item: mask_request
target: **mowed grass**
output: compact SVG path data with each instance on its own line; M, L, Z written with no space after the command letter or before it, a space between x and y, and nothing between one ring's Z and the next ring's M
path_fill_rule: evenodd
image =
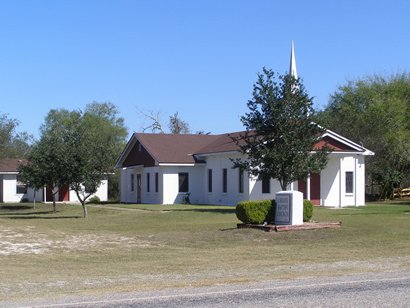
M142 290L176 287L201 286L258 281L269 279L292 278L322 275L334 275L373 271L410 270L410 202L396 204L371 204L365 207L341 209L314 208L313 220L323 222L342 221L342 228L278 233L270 233L248 229L236 229L237 220L234 207L195 205L106 205L99 207L89 207L89 219L82 219L82 207L75 205L57 205L58 213L52 213L52 204L38 204L34 210L32 204L0 205L0 300L50 296L58 294Z

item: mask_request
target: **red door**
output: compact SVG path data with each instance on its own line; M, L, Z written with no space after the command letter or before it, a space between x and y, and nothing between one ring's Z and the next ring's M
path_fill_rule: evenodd
M298 183L298 191L303 193L303 199L307 199L307 184L305 180L299 180Z
M68 185L66 185L62 186L59 190L59 201L69 201L69 189Z
M310 199L314 205L320 205L320 174L311 174L310 179Z
M310 177L310 199L314 205L320 205L320 174L311 174ZM298 191L302 192L303 194L303 198L307 200L307 187L306 180L299 180L298 183Z

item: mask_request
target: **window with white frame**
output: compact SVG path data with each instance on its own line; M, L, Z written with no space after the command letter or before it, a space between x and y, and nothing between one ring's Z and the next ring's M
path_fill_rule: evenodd
M27 193L27 185L21 181L21 179L20 175L17 175L16 188L16 194L23 194Z
M347 171L345 174L345 192L348 193L353 193L354 191L354 173L351 171Z
M184 172L185 173L180 173L178 174L179 182L179 191L180 193L185 192L189 192L189 174Z

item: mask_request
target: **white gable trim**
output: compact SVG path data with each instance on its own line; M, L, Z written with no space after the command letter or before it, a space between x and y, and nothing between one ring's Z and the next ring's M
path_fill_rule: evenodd
M128 155L136 141L134 137L135 137L134 134L136 133L133 133L133 134L129 140L124 148L124 149L118 159L115 165L115 168L120 168L124 160Z
M367 155L371 156L376 154L375 153L356 143L328 129L325 130L327 131L323 134L322 138L327 136L332 138L348 146L353 148L358 151L363 152L363 155Z
M158 162L154 156L153 156L148 147L145 146L142 141L137 138L136 133L133 133L133 134L130 139L127 143L123 151L117 161L115 165L115 168L121 168L123 162L137 142L138 140L140 143L148 153L154 160L155 161L155 165L159 165Z
M159 163L158 166L190 166L203 165L205 164L185 163Z

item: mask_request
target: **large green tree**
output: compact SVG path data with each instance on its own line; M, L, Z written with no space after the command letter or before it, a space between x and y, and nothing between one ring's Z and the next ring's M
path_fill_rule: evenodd
M20 168L26 182L35 186L47 185L55 188L55 194L62 185L69 185L76 193L78 198L82 205L84 217L87 217L86 200L96 192L102 180L112 173L116 159L120 153L126 141L127 131L124 125L124 121L119 115L118 109L112 103L93 103L86 106L84 112L78 111L70 111L63 109L50 111L41 129L41 138L34 146L28 156L29 164Z
M329 103L325 109L317 114L316 120L321 124L341 134L346 137L361 143L371 150L375 152L375 156L369 157L366 165L368 180L372 187L376 184L378 194L381 198L392 197L394 187L399 187L404 180L409 180L410 168L410 74L400 74L389 77L376 76L349 82L341 87L331 95Z
M276 77L272 70L264 68L262 73L258 73L258 78L253 87L253 98L247 104L250 111L240 118L246 129L246 133L233 139L240 145L241 152L245 155L245 159L238 159L234 161L235 167L243 168L258 179L269 178L277 179L281 186L282 190L286 190L287 186L294 181L305 178L310 173L317 173L326 166L327 162L328 149L325 147L313 153L312 151L324 130L310 120L310 116L313 112L312 105L312 100L308 95L301 81L290 75L280 75Z

